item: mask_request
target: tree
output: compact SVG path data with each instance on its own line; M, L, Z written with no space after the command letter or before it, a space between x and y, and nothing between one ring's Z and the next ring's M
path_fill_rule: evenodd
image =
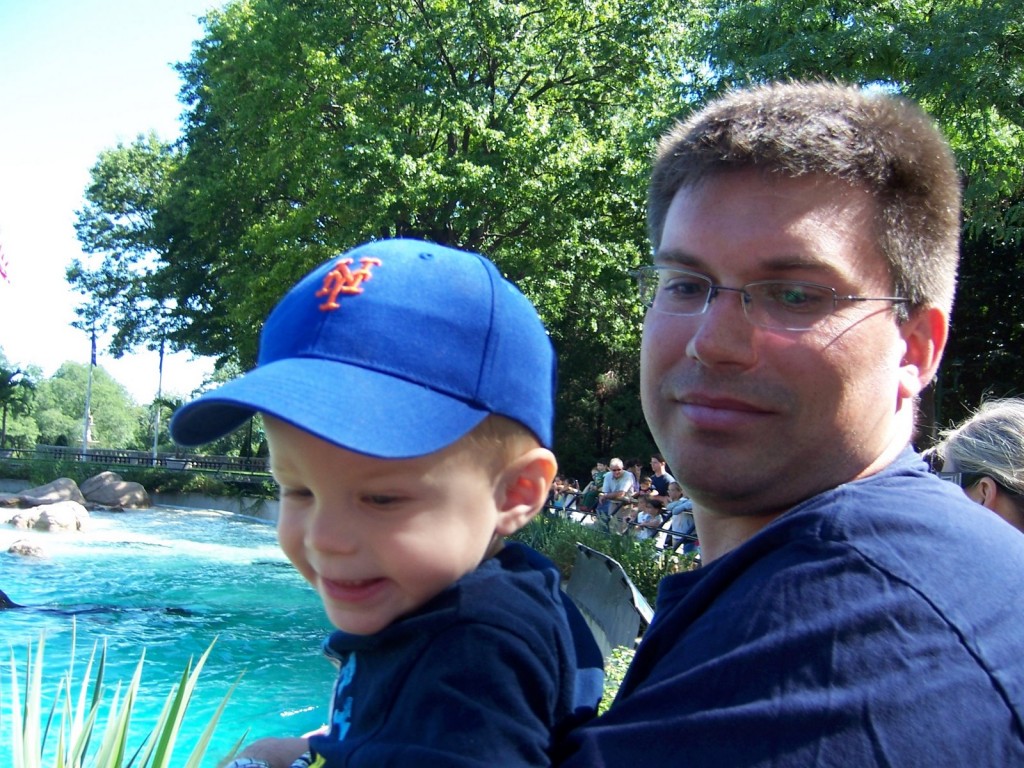
M109 350L116 358L143 344L155 351L174 330L173 318L167 307L168 299L151 283L158 255L167 250L169 237L158 224L168 191L170 174L178 160L178 153L174 146L160 141L155 134L139 137L130 145L118 144L114 149L104 150L90 172L90 183L85 192L86 205L77 212L76 233L84 251L97 257L86 260L75 259L67 270L66 279L86 297L76 311L80 318L76 325L84 330L114 328Z
M82 438L88 366L66 361L54 375L38 384L36 402L33 415L37 423L41 443L53 445L79 445ZM98 447L144 449L148 446L138 441L137 429L143 410L133 402L128 392L101 367L96 367L93 372L93 388L90 408L94 425L92 437Z
M39 373L38 369L23 369L8 362L1 349L0 352L0 410L2 414L0 421L0 451L7 447L9 434L8 427L8 417L18 417L26 415L30 410ZM34 442L35 436L31 428L31 422L26 420L19 423L16 428L12 425L11 436L19 447L26 447Z
M150 297L165 297L177 326L172 338L199 354L230 357L246 368L255 361L257 331L276 300L310 267L362 241L391 236L418 237L486 253L538 306L559 351L562 382L560 409L573 429L586 425L597 408L593 394L599 376L612 369L633 415L625 429L644 432L635 375L640 316L626 270L647 258L643 205L650 149L674 105L682 37L681 5L671 0L549 0L543 3L427 0L348 0L239 0L205 17L206 34L181 69L188 108L186 133L150 222L156 264L145 286ZM589 468L593 453L578 462Z
M729 0L699 0L687 4L691 28L688 56L706 62L708 76L700 89L702 99L732 84L783 78L831 78L891 89L919 101L938 120L954 148L964 180L965 220L958 307L954 314L949 349L936 386L936 413L924 415L943 424L958 420L986 394L1020 394L1021 372L1018 351L1022 334L1018 299L1024 265L1024 168L1019 161L1024 132L1024 9L1021 0L842 0L826 3L803 0L766 0L742 4Z

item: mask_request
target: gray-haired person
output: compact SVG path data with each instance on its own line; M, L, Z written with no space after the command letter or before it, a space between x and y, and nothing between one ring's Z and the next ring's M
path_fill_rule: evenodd
M943 440L935 449L942 463L943 474L958 483L967 496L1004 519L1016 528L1024 533L1024 399L1018 398L986 400L975 413L958 426L943 433Z

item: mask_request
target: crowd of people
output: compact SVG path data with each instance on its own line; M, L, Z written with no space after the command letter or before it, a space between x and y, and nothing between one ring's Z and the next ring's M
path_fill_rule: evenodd
M554 514L572 518L585 525L595 525L606 531L634 536L638 540L654 539L660 549L676 550L681 547L684 554L699 557L699 548L692 513L692 503L679 483L671 473L663 456L654 453L649 460L650 473L644 473L644 465L639 459L627 460L612 457L607 463L599 462L592 468L590 480L581 489L579 481L560 474L555 477L549 495L547 509Z

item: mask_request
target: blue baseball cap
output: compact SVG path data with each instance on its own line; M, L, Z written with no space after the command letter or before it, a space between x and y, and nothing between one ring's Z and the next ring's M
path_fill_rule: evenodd
M493 413L522 423L544 447L551 448L556 370L554 348L534 307L484 256L416 240L385 240L360 246L319 266L291 289L269 315L262 330L257 368L176 410L169 427L179 445L196 446L219 438L242 426L256 412L267 413L344 449L381 458L409 458L433 453L455 442Z

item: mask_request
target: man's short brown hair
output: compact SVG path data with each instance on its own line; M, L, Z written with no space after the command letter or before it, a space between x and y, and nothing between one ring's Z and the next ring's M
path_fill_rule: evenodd
M670 202L680 188L697 186L707 178L734 169L758 169L767 176L798 177L816 175L842 180L866 190L876 202L875 239L889 264L896 294L909 298L914 308L933 304L949 312L954 298L960 239L961 188L952 151L934 122L917 104L881 90L866 91L839 83L773 83L731 92L704 107L665 135L659 143L648 196L648 228L653 247L658 250Z

